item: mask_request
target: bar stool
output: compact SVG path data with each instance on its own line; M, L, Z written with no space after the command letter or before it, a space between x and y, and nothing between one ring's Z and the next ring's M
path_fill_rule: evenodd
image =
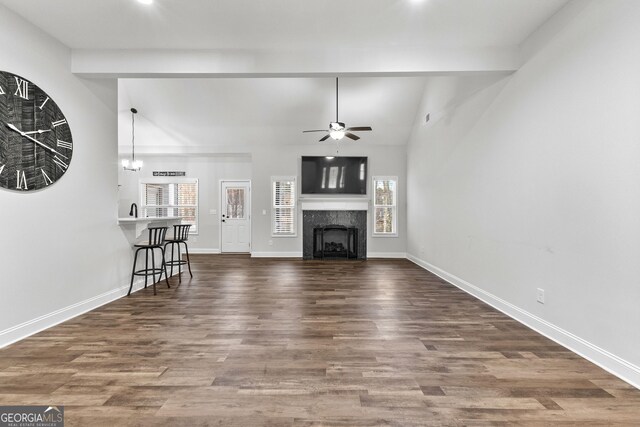
M130 286L128 296L130 295L132 289L135 276L145 276L145 288L147 288L147 282L148 276L153 276L153 283L154 295L156 295L156 285L155 274L159 273L158 283L161 279L162 273L164 271L167 287L170 288L164 257L164 249L163 245L168 227L148 227L149 234L147 243L134 244L134 247L137 248L135 253ZM138 254L141 250L145 250L145 268L140 270L136 270L136 266ZM155 249L160 249L162 256L162 262L160 267L156 267L155 260ZM151 254L151 266L149 266L149 254Z
M164 252L167 253L167 246L171 244L171 260L164 263L170 267L171 274L173 277L173 267L177 265L179 272L179 280L181 283L181 266L186 264L188 267L190 276L193 277L191 270L187 242L191 225L189 224L183 224L179 225L174 225L174 237L166 239L164 247ZM181 258L180 248L180 244L184 244L187 258L186 261ZM177 244L178 259L174 259L174 248Z

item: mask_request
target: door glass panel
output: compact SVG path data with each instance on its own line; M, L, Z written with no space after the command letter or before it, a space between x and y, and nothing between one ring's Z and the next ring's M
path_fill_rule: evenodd
M228 219L245 219L245 197L244 188L226 188L226 215Z

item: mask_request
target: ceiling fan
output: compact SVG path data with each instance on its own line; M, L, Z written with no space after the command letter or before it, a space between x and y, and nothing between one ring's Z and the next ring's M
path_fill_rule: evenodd
M338 114L338 79L336 76L336 122L329 122L329 128L325 130L306 130L302 133L317 132L327 132L327 134L318 141L323 142L330 137L337 141L341 139L345 136L353 140L359 140L360 137L351 132L358 131L372 131L372 128L368 126L352 127L346 128L345 124L339 121Z

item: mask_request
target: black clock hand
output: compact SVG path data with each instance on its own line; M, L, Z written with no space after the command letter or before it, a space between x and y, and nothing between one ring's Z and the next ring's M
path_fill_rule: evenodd
M49 130L41 130L31 131L23 132L21 132L25 134L25 135L40 134L51 131L51 129L47 129Z
M68 157L51 148L37 140L28 135L24 132L21 131L12 124L7 122L6 126L10 129L18 133L22 136L34 142L40 146L47 150L63 157L68 160Z

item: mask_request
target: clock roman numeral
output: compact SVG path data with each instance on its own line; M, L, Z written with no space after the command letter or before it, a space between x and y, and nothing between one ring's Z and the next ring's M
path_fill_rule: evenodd
M42 110L47 102L48 102L50 98L48 96L44 101L39 107L40 110Z
M60 140L57 140L57 147L62 148L69 149L67 150L72 150L72 143Z
M41 167L41 172L46 186L50 185L53 182L43 169Z
M59 121L52 122L52 126L55 128L59 126L67 123L65 118L61 120L57 120Z
M28 100L28 94L29 82L18 77L15 77L15 79L17 87L16 91L14 95Z
M53 158L54 163L64 172L68 168L68 164L67 164L56 155Z
M16 172L17 176L17 180L16 189L24 190L28 190L25 172L18 170Z

